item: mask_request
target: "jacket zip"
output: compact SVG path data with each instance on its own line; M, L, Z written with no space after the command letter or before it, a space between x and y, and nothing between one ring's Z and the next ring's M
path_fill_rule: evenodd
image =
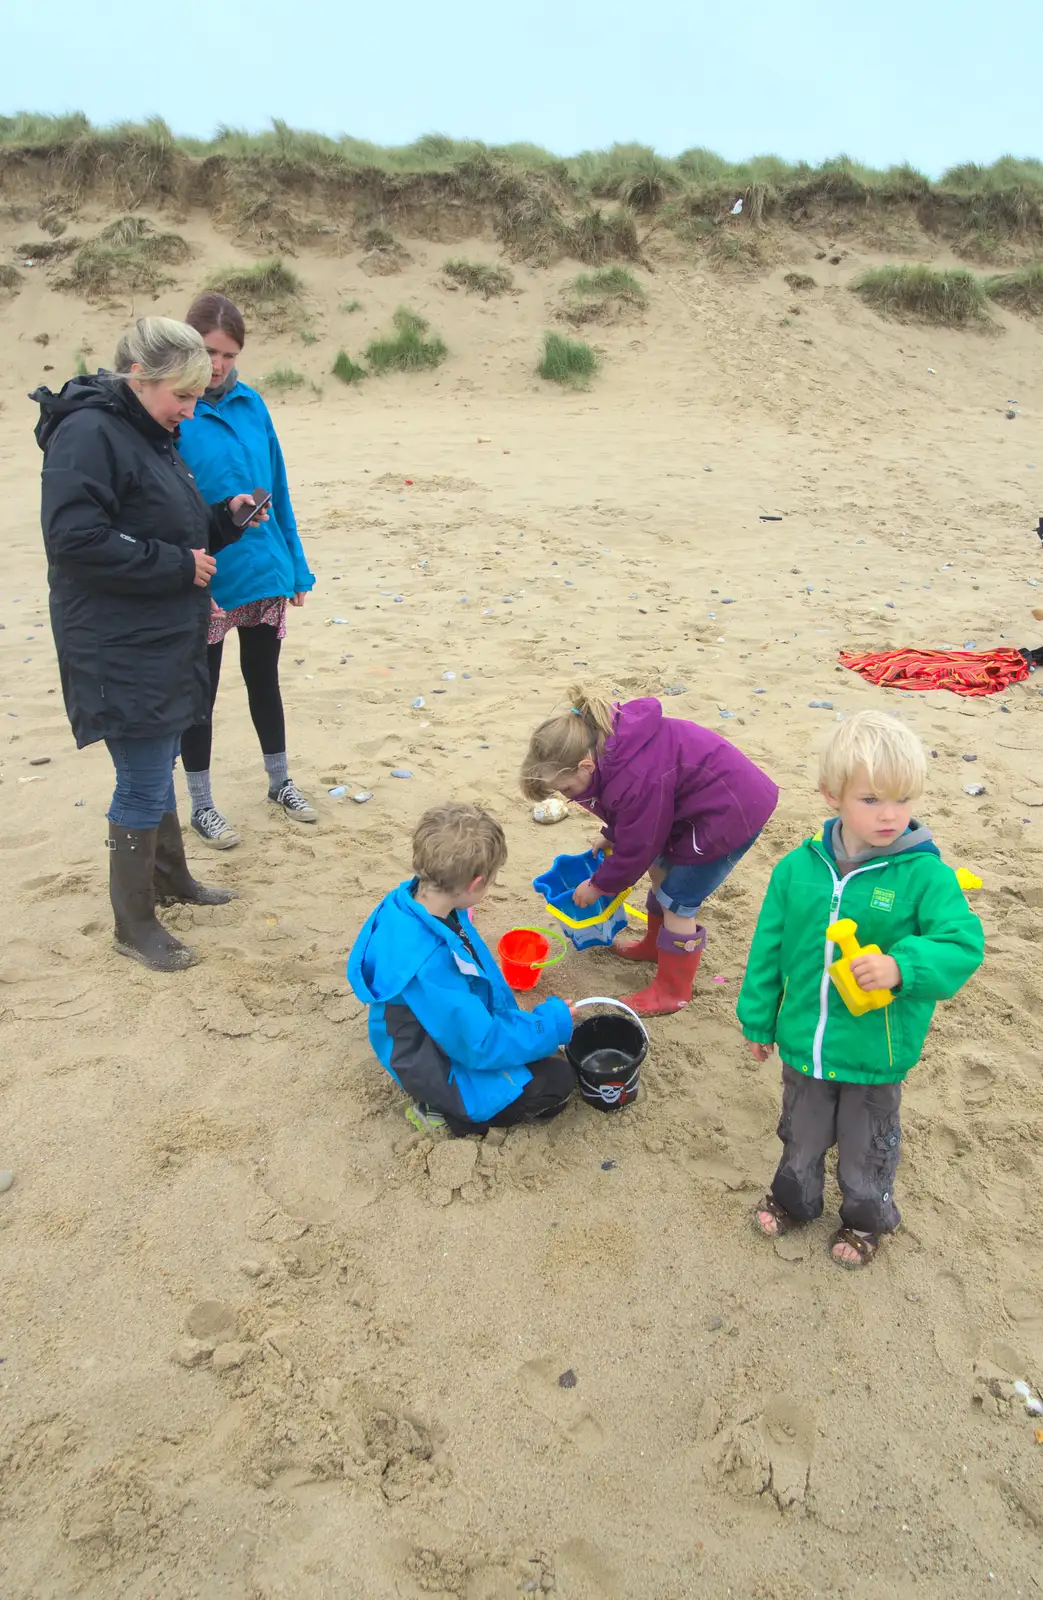
M829 971L835 948L833 941L826 938L823 971L820 987L820 1011L813 1044L813 1076L819 1079L823 1078L822 1057L822 1045L827 1024L830 977ZM881 870L889 864L885 861L873 863L863 867L854 869L842 879L837 876L832 864L825 855L820 855L831 874L834 888L831 902L829 924L831 925L837 920L844 889L849 882L859 875L876 870Z

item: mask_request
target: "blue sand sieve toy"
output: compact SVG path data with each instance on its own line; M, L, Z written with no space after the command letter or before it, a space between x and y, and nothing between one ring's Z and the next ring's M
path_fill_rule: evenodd
M588 908L577 907L571 892L592 876L604 857L589 851L577 855L562 854L556 857L550 869L534 880L533 888L546 899L548 913L560 923L567 938L580 950L592 947L610 945L615 937L628 923L624 905L629 889L614 897L603 895Z

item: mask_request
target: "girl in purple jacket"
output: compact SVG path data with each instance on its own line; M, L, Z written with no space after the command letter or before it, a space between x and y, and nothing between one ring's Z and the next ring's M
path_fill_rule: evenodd
M605 823L602 836L611 848L592 877L573 892L577 905L590 906L600 895L618 895L648 874L653 885L647 897L648 929L641 941L613 945L613 952L624 961L657 961L657 974L648 988L622 998L642 1016L677 1012L689 1003L707 934L696 918L703 903L753 845L777 805L778 789L772 780L725 738L694 723L665 717L660 702L652 697L615 705L599 695L576 688L571 693L571 709L542 723L534 732L522 771L522 789L528 799L540 801L556 791L577 802Z

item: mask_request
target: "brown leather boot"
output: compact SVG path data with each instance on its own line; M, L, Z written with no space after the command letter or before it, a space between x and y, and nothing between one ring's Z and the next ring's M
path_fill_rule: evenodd
M154 877L156 896L161 904L185 903L200 905L218 905L227 903L236 897L234 891L206 885L194 879L187 864L181 827L175 811L163 816L157 830Z
M114 942L118 952L138 961L155 971L170 972L183 970L193 965L196 959L191 950L179 942L156 918L154 878L157 829L131 829L110 823L108 841L110 856L110 895L114 916Z

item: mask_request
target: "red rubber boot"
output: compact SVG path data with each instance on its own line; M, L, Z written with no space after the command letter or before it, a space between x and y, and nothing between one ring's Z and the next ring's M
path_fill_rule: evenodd
M620 997L622 1001L641 1016L667 1015L683 1009L692 1001L694 981L706 942L706 930L698 926L692 938L679 937L663 929L657 939L658 966L655 978L647 988L637 993Z
M647 923L647 930L639 940L631 940L623 944L613 943L610 951L621 960L640 962L655 962L658 958L657 939L664 925L662 908L654 893L650 890L646 899Z

